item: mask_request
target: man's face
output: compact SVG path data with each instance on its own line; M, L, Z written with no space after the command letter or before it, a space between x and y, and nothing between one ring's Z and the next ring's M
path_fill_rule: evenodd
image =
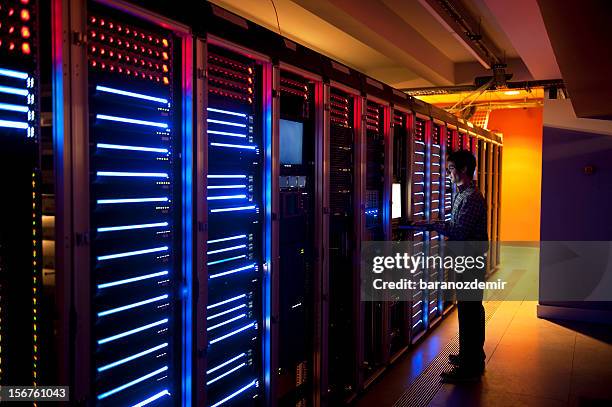
M446 170L452 183L456 184L460 182L461 178L460 177L460 173L457 169L454 162L450 161L447 163L447 167Z

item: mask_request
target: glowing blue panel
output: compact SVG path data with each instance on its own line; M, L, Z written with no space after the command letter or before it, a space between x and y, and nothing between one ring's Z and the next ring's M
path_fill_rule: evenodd
M170 198L166 197L153 197L151 198L136 198L114 199L103 199L97 200L97 204L113 204L134 203L139 203L162 202L168 202Z
M153 273L125 279L115 281L101 284L100 283L96 288L101 289L131 283L157 277L164 276L168 275L168 271L160 271L162 272Z
M168 343L163 343L159 345L148 349L125 358L116 361L100 367L96 371L101 372L123 364L139 358L146 355L156 352L158 350L168 347Z
M249 324L230 332L229 333L222 336L214 339L210 341L210 344L214 344L218 342L226 339L242 332L248 329L257 327L256 326L256 324L257 323L253 322Z
M30 110L27 106L17 105L5 103L0 103L0 110L12 111L26 113Z
M245 188L248 186L244 184L236 184L234 185L221 185L209 186L206 188L211 189L228 189Z
M97 91L115 94L145 100L151 101L162 104L166 105L168 104L168 100L164 98L155 97L143 94L111 88L109 87L99 85L95 87Z
M4 86L0 86L0 93L12 94L14 95L25 96L27 97L29 93L28 90L24 89L10 87Z
M162 391L138 403L132 406L133 407L143 407L165 396L170 395L170 392L166 389Z
M244 386L238 390L216 403L210 406L213 407L217 407L223 404L242 393L252 387L256 387L258 386L258 382L257 380L253 380L252 382Z
M235 195L215 196L211 196L207 197L207 200L221 200L240 199L244 199L248 196L244 194L237 194L239 195Z
M249 205L251 206L234 207L226 208L212 209L211 211L212 213L227 212L237 211L252 210L256 209L256 205Z
M220 260L209 262L207 262L208 267L209 266L223 263L247 257L246 255L242 255L240 256L236 256Z
M0 76L4 76L19 79L24 79L24 80L28 78L28 73L13 70L2 68L0 68Z
M212 119L207 119L207 123L220 124L229 126L245 128L246 126L246 124L242 123L238 123L225 121Z
M236 235L231 237L216 239L207 241L208 244L216 243L221 242L239 239L248 237L246 236L248 235Z
M207 178L212 179L235 178L240 179L248 178L246 177L248 176L244 175L230 174L228 175L208 175Z
M105 338L98 340L98 344L100 345L119 339L129 336L133 334L138 333L157 326L163 325L168 323L168 318L161 319L163 320L152 323L136 328Z
M213 146L231 148L242 149L255 150L257 146L243 145L234 144L220 143L212 142L211 145Z
M133 124L148 126L162 128L166 129L169 126L165 123L155 122L136 119L127 118L107 115L97 114L96 119L111 121Z
M168 365L163 367L138 378L104 393L97 396L98 400L101 400L137 384L140 383L161 373L168 370Z
M248 137L244 134L234 133L230 132L218 131L212 130L208 130L208 134L221 135L223 135L233 137L245 138Z
M29 126L27 122L21 122L4 120L0 120L0 127L9 128L24 129L28 129Z
M227 271L210 275L209 278L211 279L220 277L237 273L241 271L252 269L255 267L255 263L251 265L242 267Z
M207 111L212 112L220 113L230 115L246 118L247 116L246 114L224 110L213 108L209 108L211 107L207 108Z
M98 143L100 144L96 144L97 148L108 149L125 150L134 151L151 152L164 153L168 153L169 151L168 149L162 148L145 147L139 146L120 145L110 144Z
M168 299L169 295L165 294L160 296L137 302L123 306L104 311L98 313L98 317L102 317L108 315L142 306L148 304Z
M207 319L207 320L211 320L235 311L244 308L248 307L247 306L246 304L242 304L238 306L232 308L213 315L208 316Z
M246 353L242 353L226 361L207 371L206 374L210 374L224 367L241 358L246 356Z
M97 260L100 261L119 258L134 256L138 255L147 254L165 251L168 251L168 246L163 246L161 247L127 252L120 253L116 254L100 256L97 257Z
M210 385L219 380L227 376L245 366L247 365L244 362L239 365L233 368L222 374L211 380L206 383L208 385Z
M168 222L160 222L158 223L143 224L131 225L122 226L108 227L101 227L96 230L99 232L122 231L128 230L141 229L160 227L164 227L168 226Z
M102 176L125 177L141 177L164 178L168 178L168 173L160 173L138 172L121 172L103 171L99 171L95 174L98 176Z
M220 253L230 251L239 249L243 248L247 248L245 244L242 245L234 246L216 250L210 251L207 252L208 255Z
M247 295L246 294L242 294L237 296L236 296L220 302L213 304L207 306L207 309L210 309L215 308L219 306L224 305L231 302L244 298L246 298Z
M210 331L221 327L246 317L246 314L241 314L237 316L230 319L214 325L207 327L207 331Z

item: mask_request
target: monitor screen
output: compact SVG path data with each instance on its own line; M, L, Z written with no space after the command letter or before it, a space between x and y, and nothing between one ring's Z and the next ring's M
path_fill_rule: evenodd
M392 219L400 218L402 215L402 204L401 183L392 183Z
M303 127L303 123L280 119L280 164L289 164L298 165L302 164Z

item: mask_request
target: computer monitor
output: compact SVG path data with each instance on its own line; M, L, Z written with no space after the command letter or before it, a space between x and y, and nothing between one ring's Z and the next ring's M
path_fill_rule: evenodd
M289 165L298 165L302 164L303 129L303 124L304 123L281 119L280 122L280 164Z
M392 183L392 219L401 218L402 214L402 204L401 183Z

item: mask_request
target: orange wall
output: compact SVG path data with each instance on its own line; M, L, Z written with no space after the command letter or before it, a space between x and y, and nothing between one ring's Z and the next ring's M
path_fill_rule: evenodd
M495 109L491 112L488 124L489 130L503 132L502 184L500 240L505 241L536 241L540 239L540 216L542 165L542 139L543 123L542 108Z

